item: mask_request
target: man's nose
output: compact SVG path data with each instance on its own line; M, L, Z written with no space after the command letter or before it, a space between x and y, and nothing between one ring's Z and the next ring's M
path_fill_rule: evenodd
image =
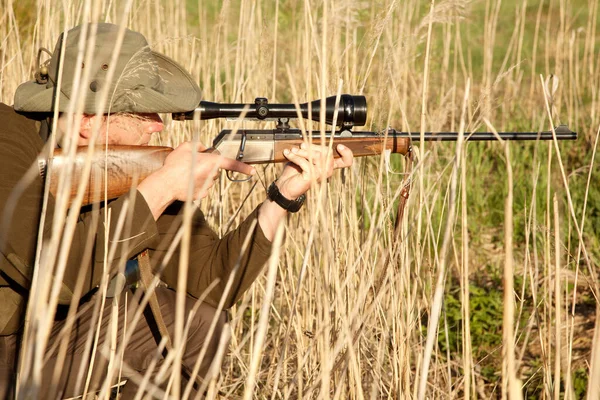
M146 115L145 132L148 133L161 132L164 128L164 124L162 120L158 114L148 114Z

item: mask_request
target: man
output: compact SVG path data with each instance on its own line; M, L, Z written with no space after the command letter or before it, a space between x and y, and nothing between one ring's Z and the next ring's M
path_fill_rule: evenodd
M32 171L43 148L48 125L43 122L38 129L35 119L42 119L58 108L57 135L75 133L63 138L64 144L74 137L78 145L99 144L147 145L152 134L164 128L158 113L192 111L200 101L200 90L191 76L172 60L150 50L143 35L109 24L81 25L67 32L66 40L59 39L46 70L40 67L35 80L23 84L16 90L14 108L0 104L0 275L0 399L14 391L16 365L25 307L33 277L39 225L42 214L44 179ZM49 276L62 276L58 303L67 305L82 292L83 298L63 362L55 345L67 323L57 313L42 371L40 392L49 398L82 395L88 364L95 364L87 391L97 391L105 375L107 359L99 354L90 354L86 339L90 331L97 328L92 305L106 266L111 277L123 258L133 258L147 249L153 266L168 287L156 289L160 309L170 336L174 333L175 297L179 268L179 246L172 256L165 257L182 223L182 201L186 200L190 179L194 184L195 198L206 197L220 168L250 175L256 173L250 165L207 152L202 144L184 143L170 154L162 167L141 182L133 196L124 196L106 205L111 214L110 227L103 224L104 209L81 210L64 270L38 271ZM201 212L197 209L192 220L186 306L186 316L198 297L206 296L190 326L182 361L185 371L191 371L206 340L209 348L201 364L199 376L205 376L216 351L220 333L226 321L226 313L217 313L218 304L225 294L225 308L232 307L257 277L270 254L271 242L290 207L299 207L297 199L310 189L311 183L330 177L335 169L351 166L353 153L342 145L336 148L342 158L336 159L324 148L303 146L285 151L288 161L269 196L236 230L220 238L209 228ZM150 317L136 326L123 354L123 361L129 368L122 372L127 379L133 371L141 375L156 361L155 321ZM53 214L59 207L50 195L42 236L45 243L53 238ZM86 40L87 46L95 46L91 62L78 62L80 40ZM124 302L119 302L118 338L122 339L126 313L129 322L134 310L125 310ZM99 328L101 345L107 334L109 309L108 305ZM137 389L133 378L124 387L123 398L132 398ZM80 119L69 117L69 107L82 107L83 115ZM230 291L224 293L230 275L239 262ZM206 337L214 317L218 320L215 335ZM126 230L118 225L120 213L127 213ZM113 57L113 49L119 42L123 33L118 57ZM242 244L247 236L251 239L242 255ZM106 229L111 240L104 244ZM103 90L108 92L107 102L102 97ZM59 69L61 55L65 61Z

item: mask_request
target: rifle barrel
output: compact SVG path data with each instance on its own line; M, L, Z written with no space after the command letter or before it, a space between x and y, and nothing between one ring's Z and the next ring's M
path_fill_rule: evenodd
M534 141L537 140L553 140L553 133L550 131L543 131L541 132L498 132L498 136L504 140ZM456 141L458 137L458 132L424 132L424 141ZM465 133L465 140L472 141L492 141L498 138L491 132L475 132L473 133ZM577 133L572 131L565 125L561 125L555 129L557 140L577 140ZM414 143L420 141L420 133L412 132L402 132L397 135L408 135Z

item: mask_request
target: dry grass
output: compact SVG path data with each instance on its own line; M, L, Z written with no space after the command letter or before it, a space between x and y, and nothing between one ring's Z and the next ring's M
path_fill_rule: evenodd
M422 1L273 0L207 2L163 1L2 1L0 9L0 100L10 104L17 84L31 78L38 46L52 47L61 31L82 21L126 22L129 27L144 33L155 49L178 59L197 79L207 100L251 103L255 97L269 95L271 102L301 102L335 94L341 82L341 92L367 95L370 107L368 129L377 130L389 125L405 130L474 130L488 123L491 129L547 130L561 122L580 132L577 144L416 144L417 165L412 176L412 191L399 239L393 236L393 218L406 167L401 159L372 158L358 161L353 168L310 195L304 211L289 218L278 264L273 263L232 311L231 340L220 375L208 384L208 398L515 398L523 396L573 399L584 394L594 400L600 391L600 324L594 315L598 307L598 176L594 158L600 125L600 75L598 45L598 0ZM266 197L262 188L277 175L278 165L260 171L261 181L243 203L253 184L223 181L201 205L210 222L222 235L231 222L236 224ZM47 280L36 282L37 298L44 299L30 308L30 324L24 347L36 340L40 347L22 371L21 394L34 385L51 321L48 311L56 300L56 288ZM171 145L196 137L208 144L228 120L183 124L172 122L155 143ZM494 332L502 342L498 345L481 331L481 312L474 287L485 290L490 299L504 287L503 311L487 318L505 320ZM65 224L38 262L59 273L63 265L59 237L67 237L74 221L67 219L63 202L60 218ZM458 315L451 315L452 293L459 293ZM178 367L165 371L178 388ZM114 361L113 382L118 380L120 364ZM118 361L118 347L108 351ZM184 331L185 321L179 320L178 332ZM551 73L559 80L544 82Z

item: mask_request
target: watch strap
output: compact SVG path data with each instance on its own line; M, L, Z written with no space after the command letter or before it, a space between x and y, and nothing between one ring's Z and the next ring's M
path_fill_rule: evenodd
M267 195L269 199L273 201L281 207L289 212L295 213L300 210L300 209L304 203L306 196L303 194L295 200L288 199L282 195L274 180L274 182L272 182L267 191Z

